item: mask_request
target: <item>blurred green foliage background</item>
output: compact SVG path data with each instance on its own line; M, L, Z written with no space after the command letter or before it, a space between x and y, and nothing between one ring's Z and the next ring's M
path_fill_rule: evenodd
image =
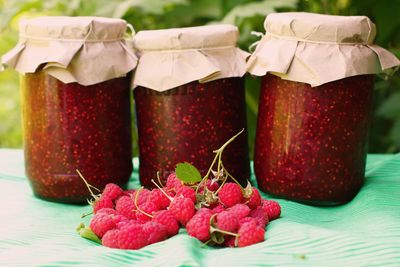
M23 17L33 17L45 15L88 16L102 16L123 18L133 25L135 30L193 26L215 23L231 23L238 26L241 33L239 44L241 48L248 50L249 45L258 40L258 37L251 35L251 31L263 32L263 22L266 15L272 12L287 11L301 11L339 15L367 15L376 23L378 32L376 43L388 49L400 58L400 0L112 0L0 0L0 54L4 53L14 46L18 37L18 20ZM370 136L369 153L390 153L400 151L400 72L390 77L376 77L375 92L374 114ZM19 101L18 75L12 69L0 73L0 147L22 147ZM246 80L246 98L248 110L249 140L252 155L258 105L258 94L259 80L249 76Z

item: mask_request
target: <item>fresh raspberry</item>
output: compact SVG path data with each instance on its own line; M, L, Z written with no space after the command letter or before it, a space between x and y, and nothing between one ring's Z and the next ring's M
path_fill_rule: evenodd
M128 189L130 190L125 190L123 193L124 196L133 197L134 199L137 190L135 189Z
M204 242L210 239L210 221L212 214L208 212L200 212L193 216L187 224L186 229L189 235L196 238L201 241Z
M193 202L191 199L182 197L175 197L169 206L169 209L178 221L184 226L186 225L188 221L192 218L195 213L195 207Z
M117 237L118 241L118 247L122 249L139 249L147 245L147 235L144 230L141 224L131 224L119 230Z
M236 237L232 236L224 236L224 241L223 246L228 247L236 247L235 243Z
M246 217L239 219L239 228L245 223L249 222L251 221L256 223L256 224L262 227L264 226L260 225L259 225L259 221L252 217Z
M225 183L219 192L218 195L220 203L221 203L226 207L230 207L242 202L243 197L241 188L238 184L234 183Z
M211 179L208 179L206 183L206 185L207 189L214 192L219 188L219 184L215 181Z
M119 186L113 183L108 183L105 187L103 191L102 196L107 196L113 201L115 200L122 195L123 195L124 192L123 191Z
M117 227L114 221L109 215L101 214L95 214L92 218L90 222L90 229L100 238L102 238L104 234L108 231L113 229Z
M120 213L116 210L111 208L104 208L100 210L95 214L115 215L119 214Z
M142 211L150 215L151 215L155 212L159 210L158 209L155 203L151 202L145 202L143 203L138 205L140 209L141 210L136 210L136 219L139 223L143 223L147 222L151 220L151 217L141 212Z
M125 228L129 226L136 225L142 225L142 224L135 220L126 220L124 221L118 222L117 225L117 229L121 229Z
M107 196L101 196L99 199L94 202L93 207L93 213L95 214L100 210L106 208L114 208L114 204L112 200Z
M242 218L247 217L250 213L250 209L247 205L243 204L236 204L228 209L228 211L232 213L240 220Z
M218 213L215 218L215 224L218 228L218 229L230 232L235 232L238 230L239 224L238 218L232 213L227 211L221 211L223 212Z
M166 186L169 190L175 190L183 186L182 181L178 178L177 178L175 173L172 173L168 176Z
M113 221L117 228L118 223L119 224L124 222L128 222L131 220L126 217L122 215L118 214L112 214L108 215Z
M137 198L137 204L139 205L144 203L147 202L151 201L151 196L152 194L150 190L146 189L141 189L140 191L136 191L135 196L134 194L133 199ZM136 194L139 195L137 196L136 197Z
M159 211L160 210L167 208L171 201L170 200L160 189L154 189L151 191L150 200L151 202L155 203Z
M132 199L128 196L122 196L117 200L115 209L121 214L130 219L136 219L136 214L135 212L136 208Z
M176 195L174 196L182 196L190 199L194 202L192 203L196 203L196 194L195 190L187 186L182 186L176 189Z
M261 227L255 222L253 221L248 221L250 222L243 223L240 227L238 233L239 234L238 241L238 247L243 247L247 246L264 241L265 230Z
M260 206L250 212L250 217L255 218L257 221L259 226L265 228L266 226L269 222L268 213L263 209L264 208Z
M147 236L147 243L150 244L156 243L167 239L168 238L168 234L167 230L165 226L159 223L152 221L148 221L150 222L146 222L143 226L143 229Z
M277 202L273 200L267 200L263 199L262 202L262 208L267 212L269 220L271 221L272 220L279 218L281 213L281 208L278 202Z
M171 212L172 211L166 210L160 210L162 211L157 211L154 215L152 220L165 226L168 234L169 236L173 236L177 234L179 231L179 223Z
M204 207L200 208L199 210L197 210L196 214L199 213L205 212L208 213L213 214L212 210L208 208Z
M224 209L223 205L219 204L213 208L211 209L213 210L211 210L213 214L219 213L225 211L225 207Z
M119 248L118 244L118 240L119 230L117 229L112 229L114 230L110 230L105 233L101 241L102 241L102 245L111 248Z
M253 210L254 209L261 205L261 200L262 200L261 196L259 192L256 188L253 187L252 189L252 193L250 197L247 201L247 206L248 204L249 208Z

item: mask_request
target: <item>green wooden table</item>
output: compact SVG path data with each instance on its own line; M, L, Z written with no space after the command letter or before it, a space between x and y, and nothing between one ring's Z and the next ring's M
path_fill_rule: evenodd
M353 201L345 205L334 207L313 207L285 200L278 200L282 207L282 217L270 223L267 228L266 241L246 248L216 248L202 247L200 242L188 236L182 228L180 234L163 242L157 243L137 251L118 250L106 248L81 238L75 231L76 225L81 222L80 215L90 210L89 206L76 206L47 202L34 197L24 174L22 150L0 149L0 266L182 266L304 266L400 266L400 155L369 155L368 159L365 185ZM137 187L137 160L135 159L135 169L129 187Z

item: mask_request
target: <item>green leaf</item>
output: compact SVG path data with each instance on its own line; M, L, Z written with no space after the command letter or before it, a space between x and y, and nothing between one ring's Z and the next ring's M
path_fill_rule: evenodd
M87 239L97 243L101 244L101 241L93 231L88 227L84 227L84 224L80 224L77 228L78 233L79 231L80 236Z
M184 182L185 183L191 183L200 182L202 179L201 175L197 168L195 167L191 164L187 162L183 162L185 163L180 163L176 165L175 171L177 178Z
M223 18L222 23L229 23L234 24L237 18L247 17L251 17L256 15L260 15L264 16L276 11L277 8L293 8L297 5L297 0L266 0L259 2L252 2L241 5L235 7Z

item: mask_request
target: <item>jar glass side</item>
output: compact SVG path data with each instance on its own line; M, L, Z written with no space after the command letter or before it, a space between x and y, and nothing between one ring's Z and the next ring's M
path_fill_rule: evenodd
M26 174L32 186L35 195L42 198L59 202L85 202L89 195L88 190L80 177L76 174L76 169L80 170L89 184L101 189L109 182L113 182L123 186L128 182L132 171L131 124L130 115L130 94L129 77L117 78L90 86L84 86L77 83L70 83L66 84L46 74L42 70L38 72L24 75L21 90L22 101L23 131Z
M315 87L302 83L284 80L274 75L267 74L262 80L255 149L254 168L258 184L263 191L282 197L319 205L330 205L348 202L355 196L363 183L367 151L368 130L370 122L373 92L373 85L374 75L363 75L350 77Z
M147 187L154 187L150 179L156 179L159 170L164 183L169 174L174 171L176 164L185 161L190 162L199 169L202 175L206 173L215 155L213 151L221 146L234 135L239 132L242 128L247 129L244 88L243 78L226 78L205 83L193 82L162 92L142 87L135 88L134 93L139 143L140 161L139 171L141 183ZM223 155L224 164L228 171L238 180L245 185L250 176L250 168L248 152L247 130L233 142L227 147Z

